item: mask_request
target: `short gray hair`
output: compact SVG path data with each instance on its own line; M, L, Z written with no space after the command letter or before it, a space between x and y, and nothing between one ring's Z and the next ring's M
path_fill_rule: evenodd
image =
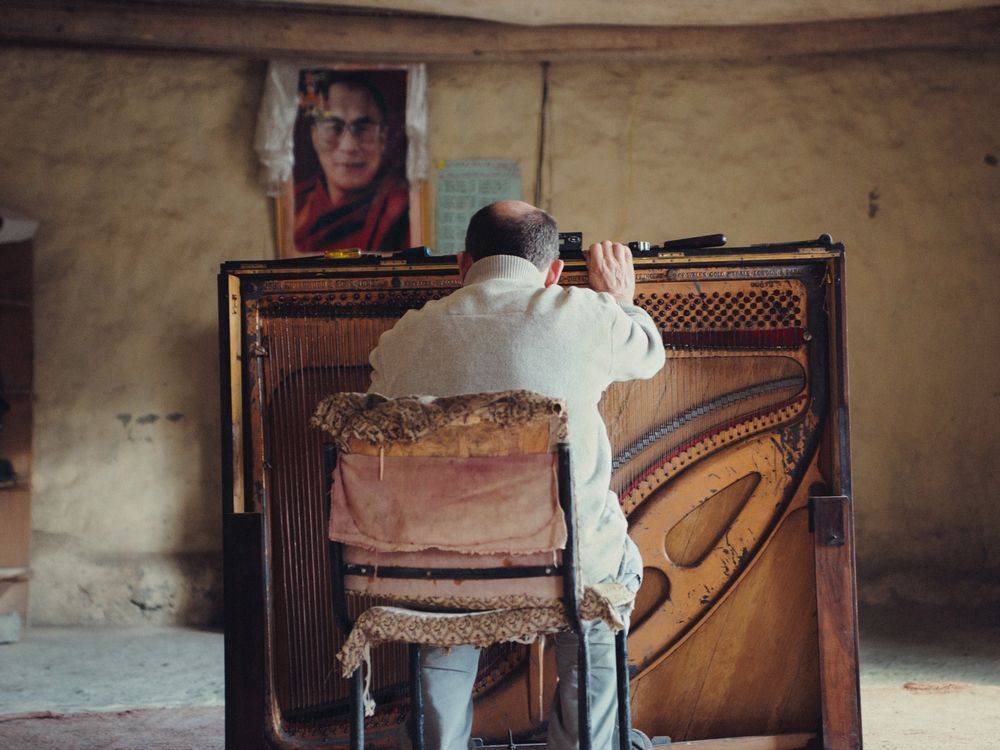
M511 255L526 259L542 271L559 257L558 230L555 220L546 212L537 208L519 215L510 215L497 209L495 202L479 210L471 219L466 233L465 248L475 261L494 255Z

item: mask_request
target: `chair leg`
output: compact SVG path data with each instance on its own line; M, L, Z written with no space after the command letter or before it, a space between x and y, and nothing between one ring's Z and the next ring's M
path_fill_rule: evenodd
M590 702L590 672L589 643L585 631L582 627L579 634L578 661L578 723L579 745L580 750L592 750L592 732Z
M364 667L362 664L355 672L351 679L351 701L350 750L364 750L364 703L363 699L364 689Z
M420 659L421 649L419 644L408 645L410 673L410 689L411 741L413 750L424 750L425 720L421 679L421 663Z
M627 637L625 629L616 634L615 642L616 648L616 673L618 693L618 722L620 750L630 750L631 742L630 732L631 728L629 682L627 651Z

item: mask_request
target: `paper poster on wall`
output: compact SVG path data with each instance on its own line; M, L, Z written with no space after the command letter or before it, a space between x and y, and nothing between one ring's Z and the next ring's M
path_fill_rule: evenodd
M521 180L519 164L508 160L456 160L446 162L438 169L436 191L436 240L434 253L438 255L454 255L464 249L465 232L470 218L477 210L494 201L521 199Z

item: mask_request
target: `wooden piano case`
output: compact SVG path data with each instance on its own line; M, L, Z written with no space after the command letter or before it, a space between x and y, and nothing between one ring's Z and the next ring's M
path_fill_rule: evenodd
M633 724L651 736L664 734L693 747L859 749L860 737L843 278L843 247L826 237L810 242L695 251L652 251L636 259L637 302L661 327L668 364L653 380L613 385L601 403L615 455L613 481L644 559L645 573L629 635ZM405 311L447 294L459 284L453 259L332 261L306 258L289 261L225 263L219 277L226 622L226 732L228 749L339 747L346 743L347 692L334 657L341 641L332 618L324 534L320 434L306 424L315 404L327 393L368 388L368 354L379 338ZM508 727L520 743L543 738L545 716L554 685L554 660L545 647L510 644L485 650L475 688L475 736L505 746ZM369 747L396 747L407 715L405 649L385 645L376 650L372 673L377 712L368 722ZM569 258L562 284L585 284L585 264Z

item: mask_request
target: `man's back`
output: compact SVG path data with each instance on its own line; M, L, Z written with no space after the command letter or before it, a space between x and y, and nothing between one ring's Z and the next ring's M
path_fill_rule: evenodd
M663 363L663 349L655 325L641 309L621 306L608 295L581 288L544 287L539 270L522 258L504 255L487 257L473 264L462 289L407 315L383 337L371 358L374 369L372 389L390 397L419 394L442 396L522 388L565 400L567 404L575 491L578 506L584 579L598 581L616 573L626 532L625 519L614 496L609 493L611 453L606 431L597 408L601 395L610 382L652 376Z

